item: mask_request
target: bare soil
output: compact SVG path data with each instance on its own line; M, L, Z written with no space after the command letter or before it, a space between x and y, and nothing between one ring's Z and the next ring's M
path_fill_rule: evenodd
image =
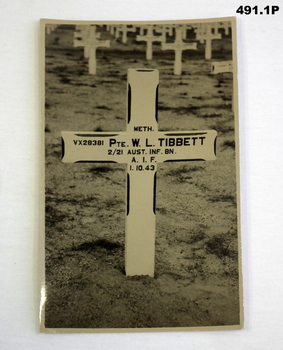
M154 45L153 61L145 61L145 44L136 42L133 33L129 34L128 44L122 44L120 39L115 40L101 26L102 39L112 39L111 48L97 49L97 75L88 75L88 61L83 58L83 49L72 47L74 27L65 25L46 36L45 115L46 179L46 224L45 239L46 285L45 328L124 328L199 327L211 326L236 325L240 324L239 276L234 116L232 108L233 77L231 73L210 75L211 62L204 59L204 45L198 43L198 51L183 51L183 75L173 76L174 52L161 50L159 44ZM158 164L157 179L157 204L155 277L142 276L126 277L124 270L125 194L126 173L124 164L63 164L60 159L61 151L60 131L123 131L126 126L126 90L127 68L156 68L160 70L159 105L159 130L195 130L214 129L218 131L217 160L208 162L187 162ZM231 33L220 40L213 40L213 60L232 60Z

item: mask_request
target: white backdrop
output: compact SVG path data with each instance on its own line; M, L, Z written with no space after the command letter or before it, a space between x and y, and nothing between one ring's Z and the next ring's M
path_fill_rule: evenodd
M0 0L0 46L1 50L0 81L0 346L1 350L64 349L136 349L191 349L195 350L214 349L250 349L283 349L282 319L283 303L281 299L283 294L283 249L282 179L283 165L283 66L282 61L283 5L275 15L238 15L235 10L241 5L257 5L262 9L270 3L263 0L246 4L235 0L124 0L119 2L112 0L11 0ZM42 161L40 157L41 145L41 127L39 61L39 18L83 20L168 20L209 18L237 16L239 87L241 164L241 199L245 310L245 329L240 331L163 333L99 334L39 334L38 327L39 291L38 279L40 219L42 215L40 206ZM270 5L280 5L278 0Z

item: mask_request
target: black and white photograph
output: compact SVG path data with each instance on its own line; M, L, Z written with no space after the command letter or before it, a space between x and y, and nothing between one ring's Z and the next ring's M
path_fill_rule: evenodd
M41 20L42 76L45 162L44 177L44 255L42 259L41 332L94 332L243 329L243 305L241 255L238 120L237 51L235 17L201 20L150 22L85 22L50 20Z

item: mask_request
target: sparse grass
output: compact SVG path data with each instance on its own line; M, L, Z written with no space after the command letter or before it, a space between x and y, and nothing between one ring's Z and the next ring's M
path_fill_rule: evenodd
M195 228L176 236L176 240L181 243L192 244L198 243L199 242L203 240L207 237L206 232L206 231L208 227L205 225L200 224L195 227Z
M213 113L209 114L204 114L199 116L202 118L207 118L205 119L212 118L217 118L223 116L219 113Z
M59 45L60 38L59 37L55 37L53 41L53 45Z
M89 84L82 83L78 82L79 83L73 83L70 85L77 86L81 86L92 87L96 87L96 85L94 84L89 85ZM78 75L83 75L83 72L80 74Z
M234 205L236 205L236 201L234 196L233 195L229 195L221 194L223 195L219 194L221 195L215 195L209 198L209 201L214 202L230 202Z
M210 128L215 130L219 133L226 134L224 133L234 132L234 127L230 125L226 125L228 124L224 122L224 123L220 121L219 120L216 124L210 125Z
M175 107L165 106L161 104L160 104L158 108L159 111L171 111L180 115L189 114L191 112L192 114L195 110L199 110L200 108L199 106L195 106L181 107Z
M47 124L45 127L45 132L51 132L50 128Z
M165 174L168 176L183 176L181 175L186 174L198 171L203 170L203 167L201 166L191 166L191 167L186 165L182 165L176 169L172 169Z
M104 105L100 105L95 107L97 109L111 110L112 109Z
M222 149L230 148L235 149L235 142L234 140L230 141L231 140L227 140L225 141L220 145L224 148Z
M205 243L206 249L209 253L216 255L219 259L222 259L226 257L230 257L232 258L236 257L237 254L238 253L229 248L232 242L231 238L228 237L224 234L218 234L211 238Z
M58 75L60 73L64 73L68 72L68 68L65 64L64 66L58 66L52 69L52 72Z
M96 132L102 132L103 130L104 129L100 126L98 126L93 130Z
M120 248L122 247L120 243L116 242L112 242L105 239L99 239L97 240L83 243L78 246L71 247L73 251L85 251L89 252L98 248L103 248L109 251Z
M121 205L123 204L124 206L124 202L121 200L117 200L119 199L111 198L113 199L108 199L104 201L104 204L108 209L113 207L117 205Z
M56 204L62 203L66 204L77 205L84 207L90 206L89 204L93 203L98 201L98 198L94 196L80 196L76 198L72 198L65 196L67 197L60 198L56 198Z
M180 167L173 169L172 169L165 174L165 176L172 176L176 182L180 183L184 183L190 181L188 180L192 179L192 175L191 174L195 172L200 171L204 169L202 166L195 166L185 165L181 165Z
M167 210L165 208L161 207L157 208L156 207L156 211L160 213L162 215L166 215L167 214Z
M102 166L95 166L90 168L89 171L92 173L96 174L101 173L106 173L111 172L114 170L111 167L107 166L100 165Z
M204 231L205 230L199 229L201 230L194 230L188 233L188 236L186 238L178 239L179 242L184 242L188 244L194 244L199 242L205 239L206 235Z
M100 82L102 83L100 84L114 84L117 82L113 80L104 80ZM127 80L127 77L124 79Z
M60 82L64 84L70 84L71 80L67 77L64 76L60 78Z
M66 218L68 217L66 213L64 213L57 208L53 205L48 203L46 203L45 208L45 214L46 226L49 227L53 227L57 224L62 221Z
M190 237L188 241L186 242L190 244L196 243L203 240L206 236L205 231L204 229L198 229L200 230L195 230L191 232L190 233Z

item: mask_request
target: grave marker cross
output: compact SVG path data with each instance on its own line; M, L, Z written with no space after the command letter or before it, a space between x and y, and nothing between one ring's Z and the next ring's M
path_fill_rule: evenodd
M155 195L157 162L200 160L215 160L215 152L216 130L202 131L185 131L159 132L157 120L157 97L159 78L159 70L144 70L128 69L128 111L126 132L62 132L62 161L70 163L79 162L114 162L127 164L127 191L125 249L125 267L126 275L145 275L154 276L155 236Z
M90 34L90 30L91 26L82 25L78 25L77 27L76 25L76 32L74 32L74 42L73 40L74 47L84 47L84 56L85 58L89 58L89 53L90 47L88 43L88 41ZM96 33L96 28L95 30L95 35L96 39L100 39L101 35L101 33Z
M99 47L110 47L110 40L97 40L96 26L91 26L89 30L89 35L85 38L84 39L80 46L83 46L88 47L89 57L88 64L89 62L89 74L95 75L96 73L96 49ZM78 41L77 41L73 44L78 47Z
M183 28L181 27L177 27L176 30L176 35L175 42L173 43L162 43L162 50L173 50L175 51L174 72L175 75L181 75L182 69L182 51L187 50L196 50L197 48L197 44L196 42L192 43L187 43L183 42L182 38L183 32Z
M130 32L136 33L136 29L135 26L131 26L131 27L127 25L118 25L116 29L116 38L118 38L120 34L121 31L122 35L122 43L127 43L127 33Z
M212 40L217 39L221 39L222 37L223 36L219 33L213 33L212 30L212 24L202 24L206 26L204 27L202 27L202 32L197 32L196 39L197 40L204 41L205 39L205 59L209 60L210 58L211 60L212 52Z
M146 41L147 45L146 52L146 58L147 60L151 60L152 58L152 43L157 41L161 42L165 41L165 37L164 34L157 36L153 34L153 29L152 25L148 25L147 30L147 34L145 35L137 35L136 37L136 41Z

